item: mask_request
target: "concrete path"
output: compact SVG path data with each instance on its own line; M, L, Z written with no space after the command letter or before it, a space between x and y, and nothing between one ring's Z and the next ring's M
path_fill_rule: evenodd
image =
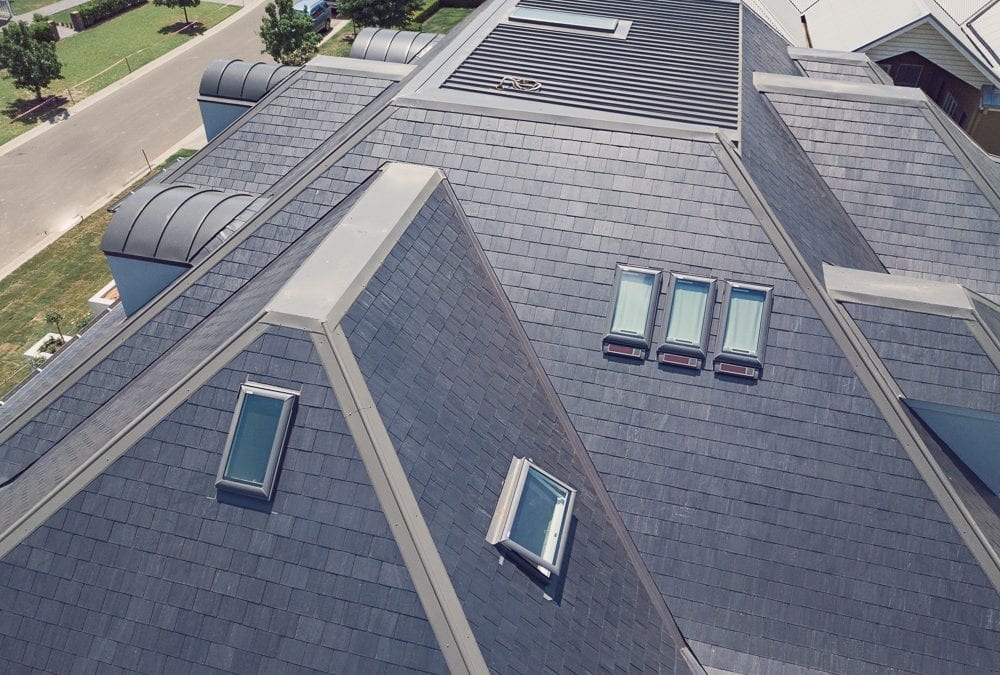
M217 58L241 58L249 60L270 60L263 54L257 32L263 14L264 0L247 0L248 9L241 11L215 28L67 111L67 117L32 130L0 147L0 279L147 170L146 157L153 164L201 126L196 97L201 74L208 63Z
M88 0L59 0L59 1L36 9L30 12L14 16L13 21L24 21L29 23L32 21L34 14L41 14L46 16L78 6Z

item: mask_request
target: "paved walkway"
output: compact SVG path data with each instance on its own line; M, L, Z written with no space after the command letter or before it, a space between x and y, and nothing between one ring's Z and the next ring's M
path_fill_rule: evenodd
M14 16L13 21L24 21L29 23L32 21L34 14L40 14L47 16L65 10L70 9L86 2L88 0L59 0L59 1L49 5L41 7L29 12Z
M196 97L201 74L208 63L217 58L241 58L249 60L265 60L257 33L263 13L264 0L247 0L248 8L164 57L68 110L68 115L42 129L37 129L0 147L0 271L0 279L40 248L146 171L146 156L153 163L201 126Z

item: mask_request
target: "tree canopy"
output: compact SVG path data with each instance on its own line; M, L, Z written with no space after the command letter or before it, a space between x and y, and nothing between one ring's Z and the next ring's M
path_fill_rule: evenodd
M421 0L338 0L338 15L350 18L354 22L355 29L370 26L393 28L406 28L415 12L422 6Z
M261 23L260 34L264 47L263 52L268 54L278 63L295 66L303 65L317 53L320 36L315 32L313 19L305 13L293 10L293 0L276 0L265 7L265 15Z
M32 90L39 101L42 97L42 89L48 86L54 79L61 79L61 66L56 53L56 45L52 38L51 29L47 23L39 22L30 25L22 20L8 25L0 32L0 68L7 69L7 77L13 81L15 88Z
M187 12L187 8L200 6L200 0L153 0L153 4L159 6L164 6L170 8L181 7L184 12L184 20L185 24L190 23Z

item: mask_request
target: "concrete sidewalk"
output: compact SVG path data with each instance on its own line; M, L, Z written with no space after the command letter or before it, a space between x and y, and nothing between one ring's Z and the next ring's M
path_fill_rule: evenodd
M216 57L271 61L262 53L258 33L265 0L251 0L247 7L212 30L68 110L67 118L44 125L0 147L0 278L147 171L146 157L152 163L187 137L201 125L196 99L199 82L204 68Z

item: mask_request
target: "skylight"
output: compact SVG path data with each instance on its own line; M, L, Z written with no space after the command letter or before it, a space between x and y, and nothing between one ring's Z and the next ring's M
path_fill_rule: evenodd
M509 16L509 20L515 22L544 25L613 34L617 30L619 23L618 19L566 12L525 7L517 7Z
M270 500L280 458L286 441L291 413L297 396L294 392L248 382L242 386L217 477L216 486L258 498Z
M539 572L546 576L559 573L564 552L576 491L542 470L528 459L514 457L512 462L486 538L489 543L502 546L535 566Z
M706 355L709 332L715 298L715 280L687 275L671 274L668 289L668 316L663 345L658 348L658 360L664 364L695 368L701 368Z
M741 283L729 283L723 305L724 327L721 335L719 353L716 357L716 372L744 377L758 378L761 370L771 303L771 288Z
M660 291L661 275L658 271L621 265L617 269L613 303L611 308L609 333L604 338L605 352L638 358L643 358L649 347L656 301Z

